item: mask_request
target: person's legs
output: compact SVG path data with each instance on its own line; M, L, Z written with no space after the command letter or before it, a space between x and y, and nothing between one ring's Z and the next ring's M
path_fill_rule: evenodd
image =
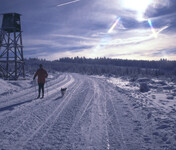
M37 98L41 97L40 96L41 91L42 87L41 83L38 83L38 97Z
M44 83L41 84L42 94L42 99L44 96Z

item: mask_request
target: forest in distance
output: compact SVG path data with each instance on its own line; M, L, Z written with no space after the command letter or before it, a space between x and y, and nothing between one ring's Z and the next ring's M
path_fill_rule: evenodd
M96 59L81 57L72 57L74 58L64 57L66 58L61 58L57 60L51 61L43 59L33 58L25 59L25 67L26 73L34 73L38 67L39 64L43 64L46 69L51 72L57 72L55 71L63 72L82 73L80 74L96 75L117 76L129 76L127 75L134 76L156 76L154 77L160 76L164 76L175 77L176 75L176 61L170 61L165 59L161 59L158 61L135 60L113 59L104 57L102 58L94 58Z

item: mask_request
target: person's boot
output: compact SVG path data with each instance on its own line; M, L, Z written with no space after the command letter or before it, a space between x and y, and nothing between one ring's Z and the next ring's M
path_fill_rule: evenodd
M42 95L42 98L44 98L44 95Z
M40 98L40 95L38 95L37 99Z

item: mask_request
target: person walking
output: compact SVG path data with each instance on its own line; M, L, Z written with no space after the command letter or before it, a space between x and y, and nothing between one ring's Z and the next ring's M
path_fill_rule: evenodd
M41 91L42 89L42 98L44 98L44 90L45 78L49 77L48 76L48 74L46 70L44 68L43 70L43 65L41 64L40 63L39 68L36 72L33 78L34 81L37 75L38 77L38 97L36 98L40 98Z

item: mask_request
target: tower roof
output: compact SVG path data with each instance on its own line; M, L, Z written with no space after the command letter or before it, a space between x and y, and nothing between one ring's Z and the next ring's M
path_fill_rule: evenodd
M20 32L21 30L20 18L21 14L17 13L4 13L3 16L2 25L2 29L10 33L13 32Z
M17 13L4 13L1 15L10 15L12 14L16 15L20 15L21 17L21 14Z

